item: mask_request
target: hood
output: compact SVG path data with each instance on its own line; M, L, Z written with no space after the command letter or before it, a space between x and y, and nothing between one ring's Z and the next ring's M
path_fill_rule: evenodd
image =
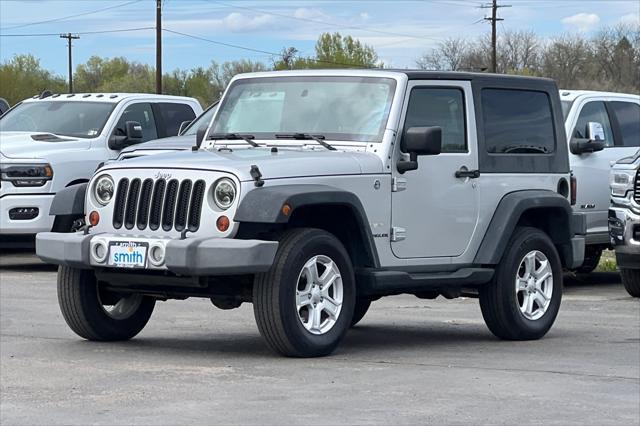
M59 154L65 151L73 150L74 151L90 148L90 139L77 139L53 135L48 133L38 132L0 132L0 152L4 156L8 158L26 159L47 158L52 154Z
M258 166L264 180L293 177L383 173L383 164L379 157L372 153L349 151L331 151L304 149L279 148L277 152L271 152L271 148L238 148L234 147L232 152L226 150L216 151L203 150L166 153L149 156L139 157L122 162L105 165L102 170L124 168L185 169L194 169L226 172L234 174L242 181L252 180L250 170L252 165Z
M195 143L196 139L196 135L188 135L184 136L176 136L153 140L128 147L122 150L120 154L124 154L136 151L147 150L183 150L190 149Z

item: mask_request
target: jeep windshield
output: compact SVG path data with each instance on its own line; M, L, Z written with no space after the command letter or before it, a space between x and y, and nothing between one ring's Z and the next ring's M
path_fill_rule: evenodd
M285 76L239 79L231 85L221 105L211 133L222 134L228 133L249 134L255 135L255 139L276 139L277 134L318 134L329 140L375 142L381 142L390 110L396 84L394 79L373 77L309 76L299 77Z
M100 134L114 107L114 103L98 102L56 101L39 101L35 102L26 102L7 112L0 120L0 131L5 132L13 131L20 132L38 132L78 138L95 138ZM60 139L51 138L47 140L53 142Z

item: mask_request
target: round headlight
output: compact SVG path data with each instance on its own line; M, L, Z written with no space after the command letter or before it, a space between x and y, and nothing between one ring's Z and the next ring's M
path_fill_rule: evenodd
M213 193L215 202L218 207L224 210L228 209L233 203L236 197L236 189L235 185L232 180L226 178L222 178L216 182Z
M108 204L111 200L113 196L115 187L113 179L108 175L103 175L97 179L94 185L94 196L97 202L103 206Z

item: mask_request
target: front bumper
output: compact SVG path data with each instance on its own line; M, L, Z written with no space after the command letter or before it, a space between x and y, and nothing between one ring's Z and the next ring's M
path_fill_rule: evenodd
M51 230L55 217L49 215L50 207L55 194L30 195L26 194L6 194L0 200L0 234L4 235L25 234L34 234ZM29 209L38 208L38 213L34 218L14 220L10 218L10 211L14 209L23 209L25 208Z
M153 265L148 255L144 267L136 270L163 270L186 276L204 276L250 274L264 272L270 268L274 260L279 242L258 240L242 240L222 238L188 238L183 240L162 238L131 237L126 235L110 234L56 233L46 232L36 235L36 254L45 262L82 269L109 268L126 271L134 269L109 267L105 261L100 262L96 257L94 249L98 244L104 244L107 248L111 242L138 242L147 243L149 247L160 246L164 251L163 262Z
M615 249L618 266L624 268L640 268L640 214L633 213L630 209L619 207L611 207L609 210L609 231L611 242Z

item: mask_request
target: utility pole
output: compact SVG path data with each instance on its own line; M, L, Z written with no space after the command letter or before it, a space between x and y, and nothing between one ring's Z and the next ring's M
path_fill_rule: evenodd
M497 0L493 0L491 5L484 5L479 7L486 9L491 7L492 13L491 17L485 17L484 20L490 21L492 26L492 55L491 72L496 73L497 71L497 22L505 20L502 18L498 18L497 13L498 9L504 7L511 7L511 5L498 5Z
M162 94L162 31L161 20L162 0L156 0L156 94Z
M73 93L73 77L72 54L72 40L78 39L81 37L78 35L73 35L70 33L65 34L60 34L60 38L65 38L68 42L68 75L69 93Z

